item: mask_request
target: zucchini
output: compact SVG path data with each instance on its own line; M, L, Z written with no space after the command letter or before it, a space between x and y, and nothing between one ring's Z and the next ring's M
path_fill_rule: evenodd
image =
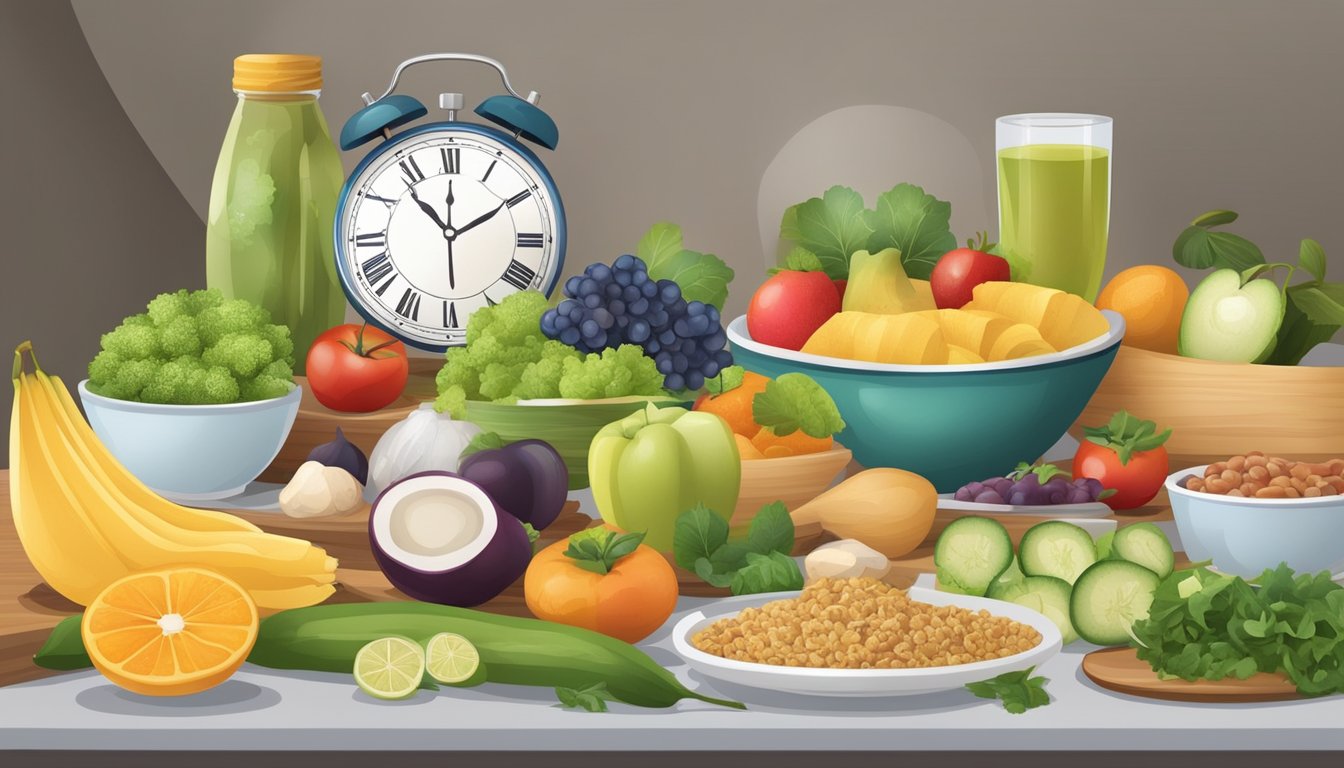
M1034 526L1024 533L1019 544L1019 558L1023 572L1030 576L1051 576L1072 584L1085 569L1097 561L1097 552L1091 535L1078 526L1061 521L1047 521Z
M1007 570L1013 562L1013 550L1011 538L1002 524L990 518L969 516L956 519L942 531L935 546L934 557L938 586L944 591L979 596L983 596L992 582Z
M1112 544L1113 555L1145 567L1157 574L1158 578L1164 578L1173 572L1175 563L1173 548L1161 528L1154 524L1145 522L1127 526L1118 530L1115 534Z
M1028 576L1016 582L996 581L989 590L988 597L1025 606L1044 615L1059 628L1065 644L1077 639L1078 635L1070 619L1070 602L1072 587L1061 579L1048 576Z
M1155 591L1161 580L1154 572L1141 565L1125 560L1112 559L1098 562L1087 568L1076 580L1070 601L1070 616L1079 636L1086 641L1099 645L1118 645L1127 643L1131 638L1131 627L1134 622L1148 617Z

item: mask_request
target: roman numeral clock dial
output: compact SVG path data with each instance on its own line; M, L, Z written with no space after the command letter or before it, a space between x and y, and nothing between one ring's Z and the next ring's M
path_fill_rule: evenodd
M338 264L347 295L366 318L421 348L438 349L465 343L465 326L473 311L497 304L513 292L530 289L549 292L555 282L563 255L564 225L562 207L538 160L492 135L493 131L468 124L451 123L396 139L366 159L348 185L338 221Z

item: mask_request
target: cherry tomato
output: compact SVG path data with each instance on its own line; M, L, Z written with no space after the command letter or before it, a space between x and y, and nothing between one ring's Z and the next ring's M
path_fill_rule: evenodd
M1161 446L1150 450L1131 453L1128 463L1122 464L1116 450L1084 440L1074 458L1073 473L1074 477L1088 477L1097 479L1105 489L1112 489L1117 492L1100 500L1115 510L1128 510L1143 506L1152 500L1161 489L1169 473L1167 450Z
M840 295L834 282L823 272L806 272L785 270L777 273L765 281L753 295L747 314L747 326L752 339L768 345L795 350L800 350L814 332L841 309Z
M986 234L981 232L979 242L968 240L968 247L955 249L943 255L936 264L930 276L931 288L936 306L941 309L959 309L972 300L974 287L985 282L1010 280L1010 268L1008 262L1001 257L984 252L994 244L986 244Z
M364 325L347 324L328 329L317 338L310 349L306 361L306 373L310 389L321 404L330 409L345 412L368 412L380 409L394 402L404 391L408 377L408 361L404 344L382 330Z

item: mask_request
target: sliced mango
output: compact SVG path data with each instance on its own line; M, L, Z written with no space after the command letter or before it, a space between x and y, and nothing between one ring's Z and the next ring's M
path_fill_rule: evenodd
M947 364L953 365L972 364L985 362L985 359L973 351L967 348L955 345L948 345L948 355Z
M1036 328L1045 342L1057 350L1068 349L1105 334L1109 325L1099 310L1078 296L1062 291L1024 283L998 282L986 282L974 287L973 300L964 307L968 310L984 310L998 313L1012 320Z

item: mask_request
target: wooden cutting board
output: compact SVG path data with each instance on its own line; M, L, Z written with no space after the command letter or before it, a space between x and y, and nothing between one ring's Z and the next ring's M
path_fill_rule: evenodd
M1126 646L1095 651L1086 655L1082 663L1082 670L1089 679L1106 689L1140 697L1180 701L1220 703L1272 702L1302 698L1297 692L1296 687L1283 676L1259 673L1245 680L1227 679L1216 681L1201 680L1192 682L1178 679L1166 680L1159 678L1147 663L1137 658L1135 650Z

